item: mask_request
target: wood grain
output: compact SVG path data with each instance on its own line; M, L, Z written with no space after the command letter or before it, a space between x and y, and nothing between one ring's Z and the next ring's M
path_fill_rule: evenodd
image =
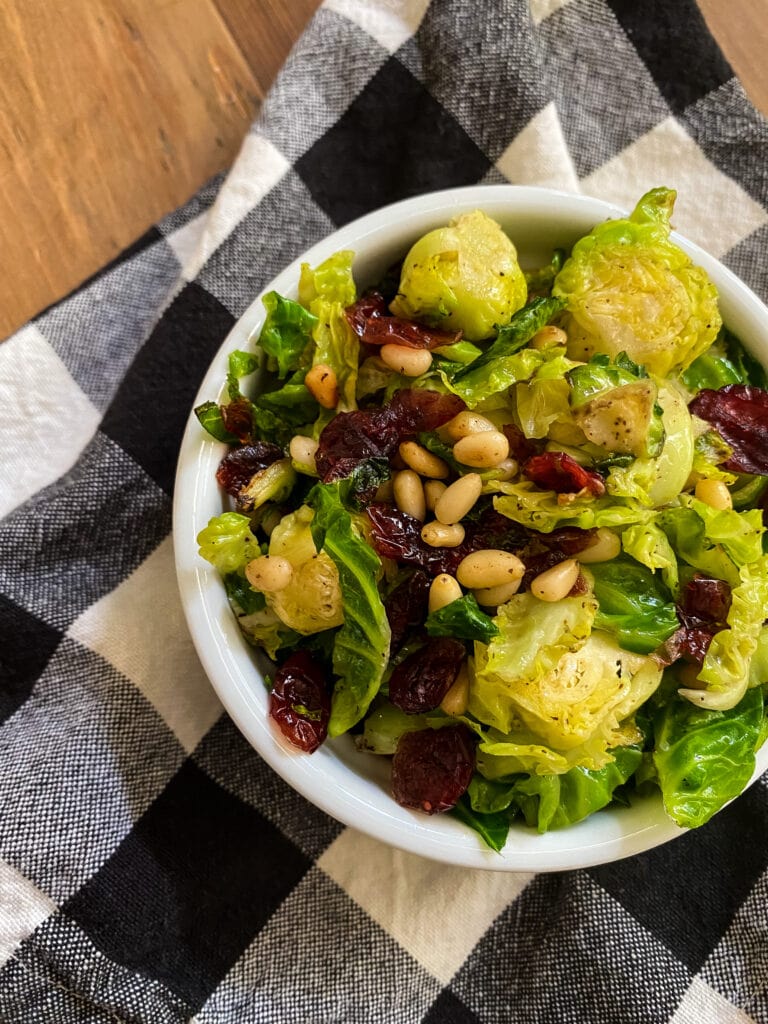
M765 56L768 51L768 3L764 0L697 0L709 27L752 101L764 114L768 117L768 76L765 71Z
M186 200L207 179L230 164L263 96L319 0L66 0L4 0L0 7L0 64L3 96L0 108L0 338L80 284L168 212ZM754 102L768 115L768 78L762 70L768 43L766 0L698 0L707 21Z
M0 65L3 69L4 101L0 110L0 250L6 257L0 281L0 337L81 282L192 193L204 181L231 162L262 95L259 83L211 0L139 0L5 0L0 7Z
M251 0L215 0L216 6L249 64L263 92L267 92L292 47L319 5L320 0L263 0L255 3Z

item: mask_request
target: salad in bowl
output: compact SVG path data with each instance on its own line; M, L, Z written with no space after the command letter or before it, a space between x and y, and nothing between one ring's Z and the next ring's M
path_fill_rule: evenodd
M253 688L266 686L260 706L282 748L308 760L343 736L349 758L376 759L400 814L447 815L476 830L486 845L499 852L525 829L533 835L569 828L607 807L621 808L660 793L665 813L678 827L700 826L749 784L766 734L768 558L764 553L764 504L768 482L768 394L764 370L723 322L716 285L671 233L674 191L658 187L641 198L632 214L604 220L524 270L512 235L479 204L424 232L373 275L359 275L351 248L302 264L292 294L270 289L250 345L228 350L225 390L195 407L199 445L203 427L220 446L214 476L224 498L221 512L198 524L199 554L216 570L241 636L271 659L253 672Z

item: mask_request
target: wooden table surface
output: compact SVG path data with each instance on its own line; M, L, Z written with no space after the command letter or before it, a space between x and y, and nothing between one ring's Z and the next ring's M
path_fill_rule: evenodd
M71 290L116 255L166 213L185 201L205 180L231 163L251 120L291 46L318 4L318 0L66 0L5 0L0 7L0 62L3 90L0 118L0 247L3 257L0 279L0 339ZM768 46L767 0L698 0L706 19L756 105L768 114L768 78L762 70Z

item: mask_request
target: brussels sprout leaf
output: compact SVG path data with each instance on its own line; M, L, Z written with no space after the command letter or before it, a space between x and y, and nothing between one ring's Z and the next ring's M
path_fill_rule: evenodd
M599 607L595 623L596 627L615 634L618 643L625 649L638 653L647 654L659 647L679 626L674 604L666 587L652 571L632 559L620 557L611 561L592 565L590 569L594 579L594 591Z
M215 402L207 401L196 407L194 411L200 423L206 431L218 441L233 444L238 442L238 438L227 429L224 422L220 406Z
M499 330L496 339L479 357L462 368L453 378L454 382L462 379L467 387L471 382L471 375L484 366L496 359L514 354L525 345L544 326L565 307L562 300L550 298L537 298L515 313L510 322Z
M381 567L379 559L371 547L354 531L350 514L343 505L337 484L316 484L307 498L315 513L310 526L317 551L323 550L331 557L338 571L343 601L344 622L336 635L333 652L333 669L339 677L333 692L329 736L337 736L347 731L363 717L380 686L389 655L390 631L383 603L378 591L376 579Z
M515 783L515 801L520 807L529 826L536 827L540 833L574 824L606 806L612 801L615 790L630 778L641 762L642 753L638 747L615 748L612 752L614 760L601 769L593 770L575 767L560 775L534 775Z
M541 267L524 271L525 278L528 289L530 295L547 295L551 289L555 278L562 267L565 259L565 250L558 248L553 251L552 258L549 263Z
M492 850L499 852L504 848L509 833L510 815L505 812L489 812L479 813L473 809L468 797L465 793L449 813L476 831Z
M486 644L495 636L499 635L499 630L492 618L480 610L474 595L468 594L429 614L425 623L426 632L431 636L445 636L480 641Z
M659 711L654 722L656 745L653 757L666 811L682 827L696 827L705 823L727 802L741 793L751 777L755 763L754 753L761 733L764 712L762 691L759 686L749 690L739 703L729 711L714 711L695 707L687 700L673 699Z
M298 369L301 363L301 357L311 340L311 332L318 319L299 303L285 298L273 291L263 297L263 303L267 311L267 316L257 342L267 354L275 359L278 369L278 377L283 378L291 371Z

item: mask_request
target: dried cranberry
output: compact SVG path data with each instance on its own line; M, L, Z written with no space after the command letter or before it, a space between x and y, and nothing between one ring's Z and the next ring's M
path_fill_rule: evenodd
M529 458L522 467L523 473L540 487L560 493L577 493L585 489L595 496L602 496L605 492L605 485L603 477L599 473L583 468L570 456L562 452L545 452Z
M380 556L395 560L403 564L420 567L433 576L443 572L453 573L463 557L462 548L437 548L427 545L421 538L422 523L417 519L388 505L380 504L372 504L367 507L366 511L371 524L371 543Z
M352 329L358 337L362 338L368 321L373 318L387 315L387 306L383 295L377 291L372 291L364 294L353 304L345 309L345 316Z
M425 389L406 389L395 392L391 401L380 408L337 414L321 433L315 461L321 478L325 483L345 477L361 462L373 457L388 458L395 452L400 442L416 437L420 432L434 430L451 419L466 406L460 398Z
M454 574L461 560L469 553L485 548L498 548L515 551L525 545L529 534L522 527L488 506L472 519L465 520L465 540L455 548L429 546L421 538L421 521L388 505L372 504L366 509L371 525L371 542L379 555L396 560L404 564L420 567L432 576L442 573Z
M331 707L331 701L325 682L323 671L307 651L299 651L290 656L276 672L270 696L270 714L288 741L305 752L311 753L319 747L326 737Z
M315 459L318 472L322 481L327 483L346 477L362 462L371 458L388 458L398 443L393 432L378 429L377 418L373 411L338 412L321 433Z
M345 310L348 322L363 343L375 345L397 344L420 349L431 349L452 344L460 340L462 331L450 332L432 328L400 317L388 315L383 297L375 292L366 295Z
M538 535L538 539L549 549L560 552L567 557L571 557L583 551L592 545L597 533L596 529L581 529L573 527L562 527L545 534Z
M433 730L429 729L405 733L400 739L392 763L392 781L393 795L400 805L433 814L450 810L466 790L471 780L475 768L474 736L469 728L461 724Z
M430 579L422 570L416 570L398 585L386 599L385 608L391 631L390 649L394 654L399 649L409 629L422 623L426 617L430 584Z
M375 345L395 344L417 349L433 349L454 344L459 341L462 335L461 331L450 332L424 326L399 317L390 316L371 319L367 322L362 339L364 343Z
M711 629L682 627L673 633L655 653L655 658L664 665L669 665L681 658L690 663L702 664L712 640L714 633Z
M372 526L371 539L373 546L379 555L398 561L407 565L416 565L426 568L427 547L420 537L421 523L418 519L387 504L373 503L367 507L366 512Z
M546 534L535 534L526 546L516 552L526 566L521 585L521 590L529 589L534 578L541 573L570 558L587 548L597 531L565 527ZM586 592L588 588L584 577L580 574L569 595L577 596Z
M685 660L701 664L704 660L714 635L714 631L704 628L686 628L680 644L680 654Z
M218 484L231 496L236 498L242 488L247 485L255 474L283 457L283 451L276 445L261 441L231 450L222 459L217 470L216 477Z
M466 652L462 642L449 637L434 637L395 667L389 681L389 697L392 704L408 714L417 714L431 711L438 707L453 683Z
M416 389L410 388L396 391L387 409L388 414L398 426L399 432L405 437L415 437L418 433L436 430L466 408L464 401L456 395L442 393L422 388Z
M764 475L768 474L768 392L753 386L738 384L731 384L718 389L702 389L689 405L690 411L710 423L733 450L731 457L723 464L726 469L736 472Z
M683 622L695 620L724 625L731 605L731 588L727 582L696 573L683 589L678 612Z
M537 453L544 442L537 442L526 437L522 430L514 424L506 424L501 428L509 443L509 453L511 457L521 463Z
M660 666L667 667L682 656L679 641L682 640L683 629L678 629L659 647L652 653L655 660Z
M252 405L247 398L239 397L228 404L221 406L222 419L226 429L239 440L241 444L246 444L253 439L253 428Z
M683 589L677 608L677 614L682 626L662 646L657 654L666 665L680 658L699 664L703 663L714 634L725 627L731 600L731 588L726 582L697 573Z
M527 530L507 517L496 511L490 503L483 507L480 503L475 507L478 513L464 521L465 529L465 540L462 546L462 556L476 550L494 548L510 551L516 551L525 545L530 537Z

